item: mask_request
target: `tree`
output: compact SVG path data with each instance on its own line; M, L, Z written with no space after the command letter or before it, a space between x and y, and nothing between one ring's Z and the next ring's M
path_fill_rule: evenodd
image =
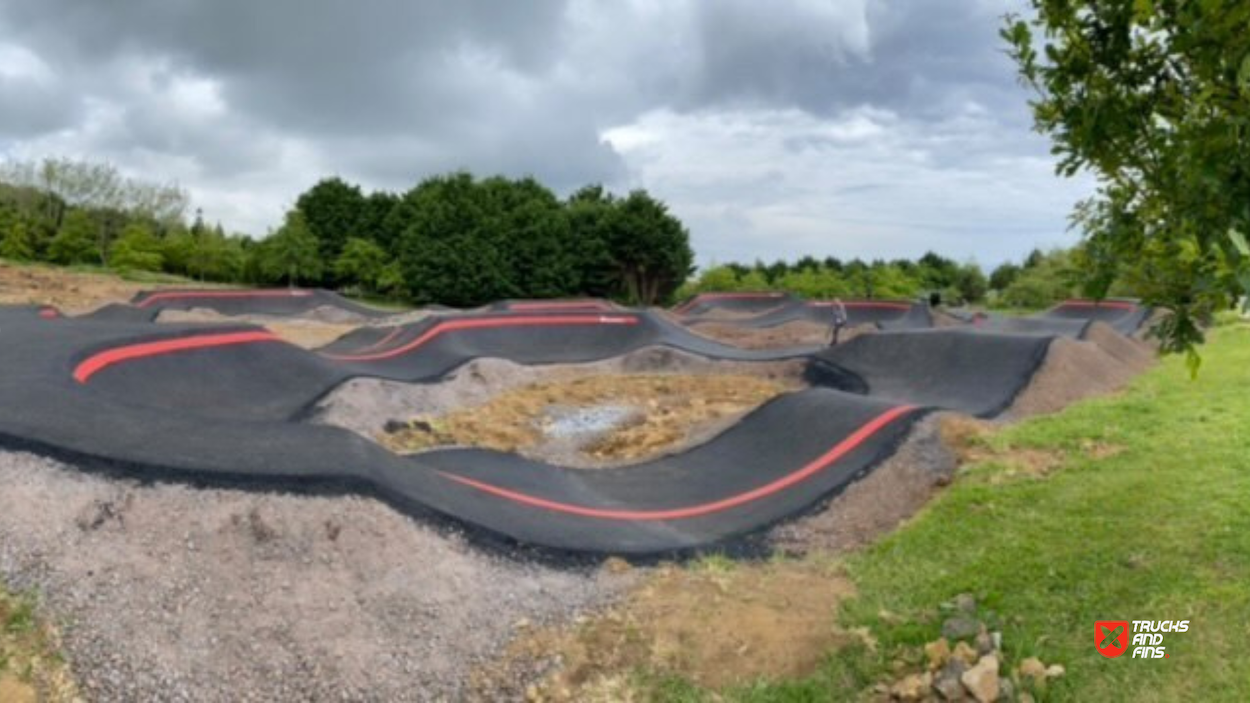
M160 271L164 263L163 246L161 241L156 238L149 226L141 222L137 221L128 224L112 247L110 265L114 268L122 270Z
M989 280L989 287L994 290L999 291L1005 290L1016 278L1022 270L1020 266L1010 262L1004 262L994 269L991 274Z
M358 186L348 184L338 177L321 180L297 199L295 207L302 214L308 229L317 241L323 262L334 262L342 251L348 239L354 236L363 236L358 231L365 222L367 211L366 199Z
M1185 351L1195 372L1198 364L1196 347L1203 339L1199 321L1250 289L1250 120L1250 4L1234 0L1114 2L1031 0L1036 18L1009 17L1002 31L1024 82L1038 93L1032 105L1037 129L1051 137L1061 176L1092 170L1100 179L1099 194L1076 210L1075 222L1084 234L1083 276L1094 294L1105 292L1126 267L1166 272L1170 285L1144 289L1144 302L1171 311L1156 329L1167 351Z
M373 241L357 237L348 238L341 254L334 264L335 273L340 281L348 281L356 283L367 291L377 290L383 273L387 266L389 257L385 250Z
M666 206L642 190L635 190L617 204L607 240L609 254L616 267L618 279L624 286L624 293L628 300L645 305L650 305L668 299L685 280L692 270L693 252L690 247L688 233L680 221L668 213Z
M0 211L0 228L3 232L0 242L0 257L12 260L23 261L29 261L36 257L36 243L33 231L20 215L7 211Z
M310 230L301 211L295 209L287 213L283 226L264 240L260 245L258 265L262 274L271 281L285 281L290 287L301 281L317 281L324 271L317 240Z
M954 286L964 302L977 302L984 299L989 287L988 281L980 267L974 262L969 262L958 267L955 277Z
M84 210L76 208L69 211L57 233L49 243L48 256L53 262L64 264L97 263L101 260L95 237L96 228L89 214Z

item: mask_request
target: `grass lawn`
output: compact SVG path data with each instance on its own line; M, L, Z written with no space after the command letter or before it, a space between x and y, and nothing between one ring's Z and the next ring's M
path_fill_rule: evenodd
M730 701L818 701L872 698L871 686L890 679L891 664L900 660L920 666L923 644L939 638L942 616L938 607L962 592L974 593L997 616L1003 634L1004 672L1031 655L1066 667L1066 675L1034 693L1038 700L1075 701L1250 701L1250 443L1250 324L1233 322L1212 332L1200 376L1192 382L1180 358L1169 358L1118 396L1083 402L1053 416L1037 418L1006 428L982 440L995 458L962 467L958 480L910 523L866 551L847 557L843 566L860 591L838 614L842 628L866 626L879 642L874 652L861 645L831 653L827 664L813 677L726 692ZM1168 659L1103 658L1093 647L1094 621L1099 620L1190 620L1188 633L1165 636ZM680 680L647 681L656 698L699 700L705 696ZM1013 450L1036 456L1045 451L1058 466L1042 476L1022 470L1011 459Z

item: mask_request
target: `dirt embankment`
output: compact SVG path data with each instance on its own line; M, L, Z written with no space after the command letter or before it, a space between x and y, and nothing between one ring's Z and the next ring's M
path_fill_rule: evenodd
M106 304L127 301L140 291L161 286L124 281L114 275L77 272L51 266L35 265L18 266L0 263L0 304L26 304L49 305L56 307L66 314L74 315L92 311Z
M1004 414L1004 419L1020 418L1057 411L1081 399L1119 390L1154 363L1157 355L1147 343L1122 335L1104 323L1093 323L1082 341L1057 337L1051 344L1045 360L1033 378Z

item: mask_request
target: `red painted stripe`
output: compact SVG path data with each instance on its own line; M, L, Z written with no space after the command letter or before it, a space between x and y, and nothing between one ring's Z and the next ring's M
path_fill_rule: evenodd
M510 304L508 309L519 311L566 310L589 310L614 311L615 309L612 305L599 301L568 301L566 302L527 302Z
M1135 310L1138 306L1133 303L1121 301L1104 301L1082 300L1075 299L1065 301L1057 306L1057 309L1068 307L1078 307L1087 308L1098 307L1128 310Z
M262 330L204 335L135 344L106 350L93 355L78 364L73 373L74 379L80 383L85 383L96 373L112 365L132 360L154 356L198 349L258 342L278 342L283 341L271 332Z
M633 325L638 324L638 318L634 316L577 315L565 316L526 316L487 318L451 319L441 321L417 338L408 343L387 351L368 354L322 354L327 358L342 361L375 361L394 357L414 350L447 332L471 329L486 329L504 327L533 326Z
M445 472L438 472L445 478L502 498L537 508L589 518L634 521L654 521L688 519L727 510L770 496L795 485L815 475L855 449L886 425L917 408L907 405L894 407L869 421L824 454L797 470L763 486L716 501L680 508L657 510L627 510L603 509L558 502L507 489L487 483Z
M850 302L843 302L843 306L849 309L867 308L874 309L887 309L908 311L912 308L911 304L879 301L852 301ZM812 301L807 304L813 307L832 307L836 304L832 301Z
M306 297L312 295L312 291L302 290L262 290L240 291L225 291L205 290L203 291L167 291L153 293L139 303L136 307L146 307L158 300L195 298L241 298L264 297Z
M49 307L40 308L38 315L44 319L56 319L60 317L60 313L57 309Z

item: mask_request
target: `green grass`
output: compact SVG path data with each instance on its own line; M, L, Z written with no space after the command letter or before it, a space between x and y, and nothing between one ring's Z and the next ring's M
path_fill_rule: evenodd
M1031 656L1066 667L1066 675L1038 693L1038 700L1071 701L1250 701L1250 436L1250 325L1237 322L1212 331L1200 376L1192 382L1180 359L1167 359L1120 395L1080 403L1058 414L1027 421L1001 431L989 440L996 449L1030 448L1058 452L1063 458L1060 468L1043 478L1012 475L1002 460L963 467L960 478L910 524L844 563L861 595L846 604L838 619L843 627L867 626L880 643L875 653L861 647L831 653L827 666L809 679L761 684L727 693L730 701L815 701L863 698L873 684L889 679L889 664L896 659L919 663L922 645L939 637L942 603L963 592L975 593L1001 623L1006 669ZM1165 637L1168 660L1105 659L1093 649L1093 624L1096 619L1189 619L1189 632ZM674 690L690 701L691 692L668 680L655 697ZM1118 454L1092 459L1088 450L1094 446L1118 448Z

